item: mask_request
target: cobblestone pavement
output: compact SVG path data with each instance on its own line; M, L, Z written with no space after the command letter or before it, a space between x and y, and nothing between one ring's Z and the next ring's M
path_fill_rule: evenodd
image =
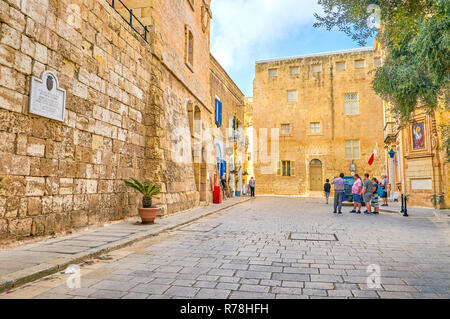
M399 214L383 213L379 215L349 214L350 208L346 207L342 215L333 215L331 205L325 205L321 199L303 198L261 197L201 219L149 240L109 253L110 260L96 260L81 266L81 288L71 289L67 287L66 281L70 275L58 274L47 277L5 294L1 298L229 298L233 299L246 298L432 298L449 298L450 270L448 225L426 217L404 217ZM377 288L367 287L368 266L373 264L380 266L381 283Z

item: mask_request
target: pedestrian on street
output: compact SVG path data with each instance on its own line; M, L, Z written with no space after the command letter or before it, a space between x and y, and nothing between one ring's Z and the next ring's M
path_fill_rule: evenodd
M378 185L378 181L374 176L372 179L373 188L372 189L372 194L371 205L374 210L372 213L373 214L379 214L379 200L378 202L379 196L378 194L380 186Z
M351 213L355 213L360 214L361 212L361 203L362 185L362 181L359 175L358 174L354 174L353 178L354 176L355 181L352 187L353 205L354 206L352 211L349 212Z
M251 197L255 197L255 179L252 177L254 176L252 176L249 182L250 191L251 193Z
M329 179L326 179L326 183L324 185L324 190L326 199L326 203L328 206L328 202L330 194L331 188L331 184L329 183Z
M226 182L226 178L225 174L223 174L221 180L222 189L223 193L223 198L226 199L227 199L226 190L227 187Z
M371 181L369 177L370 175L367 173L365 173L364 176L364 184L362 193L363 195L363 201L365 202L366 208L365 214L371 214L371 206L372 190L373 186Z
M384 175L383 173L381 182L379 186L381 187L382 191L382 195L380 197L382 198L383 202L381 205L382 206L388 206L387 201L387 177L385 173Z
M344 188L345 182L343 178L345 176L344 173L340 173L339 177L334 177L334 178L330 184L334 184L334 209L333 213L339 212L338 213L338 214L342 214L341 210L342 208L342 199L344 191Z

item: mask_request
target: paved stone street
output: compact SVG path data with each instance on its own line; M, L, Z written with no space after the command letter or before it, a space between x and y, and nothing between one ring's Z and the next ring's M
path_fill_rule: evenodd
M81 288L71 289L65 284L69 275L58 273L29 284L1 296L3 298L233 298L449 298L450 274L449 241L447 224L431 217L412 216L404 217L399 214L383 213L378 216L349 214L350 207L345 207L342 216L331 214L332 206L323 204L323 200L310 198L258 197L252 200L190 223L158 236L112 252L102 258L85 263L81 266ZM381 286L372 289L367 286L367 267L373 264L379 265L381 273Z

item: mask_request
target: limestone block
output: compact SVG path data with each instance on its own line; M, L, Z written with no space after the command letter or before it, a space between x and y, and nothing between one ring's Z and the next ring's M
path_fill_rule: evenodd
M8 230L9 232L12 236L21 237L29 236L31 234L32 218L27 218L23 219L14 219L9 221Z
M32 198L28 198L28 216L32 216L41 215L42 211L42 207L41 198L39 197L30 197Z
M26 196L43 196L45 191L45 178L41 177L26 177Z
M16 52L14 65L15 69L27 75L31 74L32 70L32 58L25 54L20 52Z
M21 37L19 31L16 30L8 25L4 23L2 24L1 25L1 30L0 35L1 35L0 39L0 43L8 45L13 48L17 50L21 49L20 48L21 42Z

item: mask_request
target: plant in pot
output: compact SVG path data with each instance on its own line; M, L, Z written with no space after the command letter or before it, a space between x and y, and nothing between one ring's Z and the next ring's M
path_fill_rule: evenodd
M151 182L147 183L142 183L135 179L131 178L133 182L129 181L125 181L125 185L129 187L133 188L139 192L143 195L143 207L139 209L139 213L141 217L143 224L153 223L160 208L152 207L152 198L160 193L160 189Z

